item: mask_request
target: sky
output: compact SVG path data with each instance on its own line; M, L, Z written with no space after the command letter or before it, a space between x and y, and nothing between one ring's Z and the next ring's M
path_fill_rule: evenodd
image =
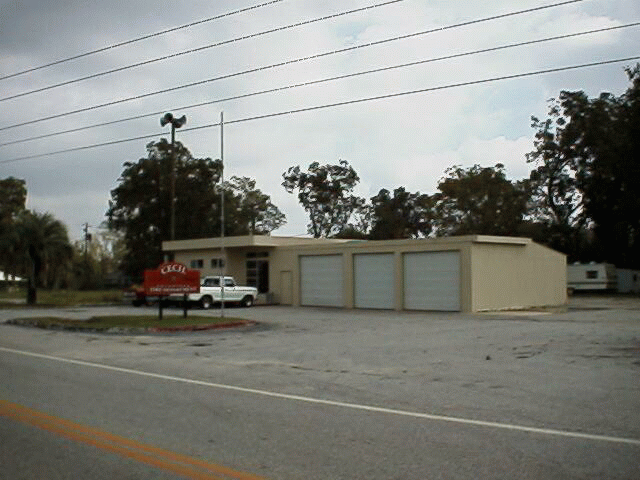
M386 0L233 0L176 2L139 0L120 1L74 0L0 0L0 179L12 176L26 180L28 209L51 213L67 226L71 239L81 238L85 222L95 233L106 219L111 190L116 187L124 164L146 157L146 143L169 137L169 128L158 123L164 111L187 116L187 124L175 135L197 158L221 156L220 117L224 111L224 176L248 176L287 215L287 224L272 234L306 236L308 219L295 194L288 194L281 185L283 172L296 164L305 169L313 162L330 165L345 159L361 177L355 193L368 199L384 188L391 191L401 185L411 192L433 193L448 167L504 164L510 180L525 178L533 167L525 158L533 149L532 116L546 118L550 100L564 90L581 90L593 97L607 91L619 96L629 86L624 68L635 65L636 60L494 81L479 81L640 55L640 26L623 27L640 20L640 3L635 0L583 0L541 9L562 0L496 0L489 2L437 0L401 0L384 4ZM187 24L193 25L18 75L27 70ZM496 47L621 26L602 32L496 50ZM320 82L324 80L414 62L420 64ZM117 121L111 124L57 135L62 131ZM191 54L173 55L209 45ZM465 55L460 54L487 49L494 51ZM148 62L171 54L170 59ZM22 140L57 133L37 140ZM144 61L146 65L124 68Z

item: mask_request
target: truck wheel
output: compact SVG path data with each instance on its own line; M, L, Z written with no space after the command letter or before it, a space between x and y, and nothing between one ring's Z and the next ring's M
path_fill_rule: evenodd
M243 307L247 307L247 308L252 306L254 302L252 297L248 295L242 299L241 304Z
M201 307L206 310L206 309L210 309L212 305L212 297L208 296L203 296L200 301Z

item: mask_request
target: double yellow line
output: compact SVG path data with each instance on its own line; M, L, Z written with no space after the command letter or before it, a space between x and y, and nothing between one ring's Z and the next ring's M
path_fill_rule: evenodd
M246 480L264 480L264 478L233 470L219 465L213 464L135 441L61 418L46 414L15 403L0 400L0 415L7 418L51 432L72 440L93 446L100 449L161 469L172 472L183 477L198 480L223 480L227 479Z

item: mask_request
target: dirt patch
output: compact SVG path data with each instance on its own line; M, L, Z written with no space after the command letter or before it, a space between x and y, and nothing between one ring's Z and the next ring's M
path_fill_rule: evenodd
M251 320L241 320L235 319L227 322L207 323L203 323L190 325L168 326L153 326L143 327L115 326L108 328L96 328L91 321L53 321L34 318L19 318L6 321L5 324L52 330L78 332L82 332L104 334L125 334L170 333L191 332L233 328L252 327L258 325L258 322Z

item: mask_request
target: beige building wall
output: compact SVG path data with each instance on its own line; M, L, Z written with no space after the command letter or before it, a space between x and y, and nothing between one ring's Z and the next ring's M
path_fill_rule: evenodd
M286 246L278 249L272 254L269 269L271 290L275 302L299 306L301 297L300 288L300 274L299 257L303 255L328 255L337 254L342 256L343 275L345 280L345 287L346 289L345 252L342 248L333 246L324 247L320 246L304 247L306 246L286 247ZM348 294L345 294L345 302L348 298Z
M520 239L510 243L475 243L472 249L471 260L471 311L479 311L565 305L567 301L566 280L566 259L564 255L526 239Z
M246 283L246 269L247 253L269 251L269 292L276 303L300 306L300 257L306 255L340 255L342 259L344 298L345 308L354 308L354 255L372 253L393 253L395 261L393 275L395 286L394 310L404 310L404 254L412 252L456 251L460 253L460 307L462 312L470 312L539 306L562 305L566 303L566 257L561 254L524 238L481 236L468 236L432 239L377 241L302 239L287 237L272 237L248 236L225 238L226 274L234 276L239 283ZM211 268L210 259L221 257L220 239L202 239L198 240L165 242L164 249L175 252L175 260L189 267L192 259L203 259L202 275L216 275L222 272Z
M174 259L176 262L184 264L188 268L192 268L191 263L194 260L203 260L203 267L198 269L200 272L202 277L210 275L222 275L222 268L211 268L211 260L216 259L218 260L223 258L222 253L220 249L193 249L195 250L177 251L174 254ZM235 276L231 264L236 263L227 258L226 274ZM228 252L225 252L228 258Z
M352 241L337 245L322 245L288 246L279 248L273 254L270 269L272 292L276 301L280 302L283 297L282 293L283 289L287 293L284 297L288 304L299 306L301 297L300 286L300 276L299 257L306 255L341 255L343 272L345 308L354 308L355 295L354 288L354 255L359 254L392 253L395 257L395 265L394 272L389 272L394 276L395 286L394 310L403 310L403 284L404 280L403 263L403 254L411 252L444 251L459 251L461 255L461 299L460 303L463 311L470 311L471 305L471 293L468 287L470 283L469 252L469 237L421 240L361 241Z
M222 275L221 268L211 268L211 258L226 258L225 274L234 277L238 283L245 284L247 280L247 271L246 267L247 253L269 252L269 279L270 291L280 291L280 277L274 273L279 257L279 249L294 245L298 247L309 244L317 246L324 245L338 245L349 241L338 239L324 239L285 237L275 237L260 235L249 235L228 237L221 239L217 237L200 239L167 241L163 242L163 252L173 252L175 261L183 264L189 268L192 260L203 259L203 267L199 269L202 277L209 275ZM224 254L220 246L224 244Z

